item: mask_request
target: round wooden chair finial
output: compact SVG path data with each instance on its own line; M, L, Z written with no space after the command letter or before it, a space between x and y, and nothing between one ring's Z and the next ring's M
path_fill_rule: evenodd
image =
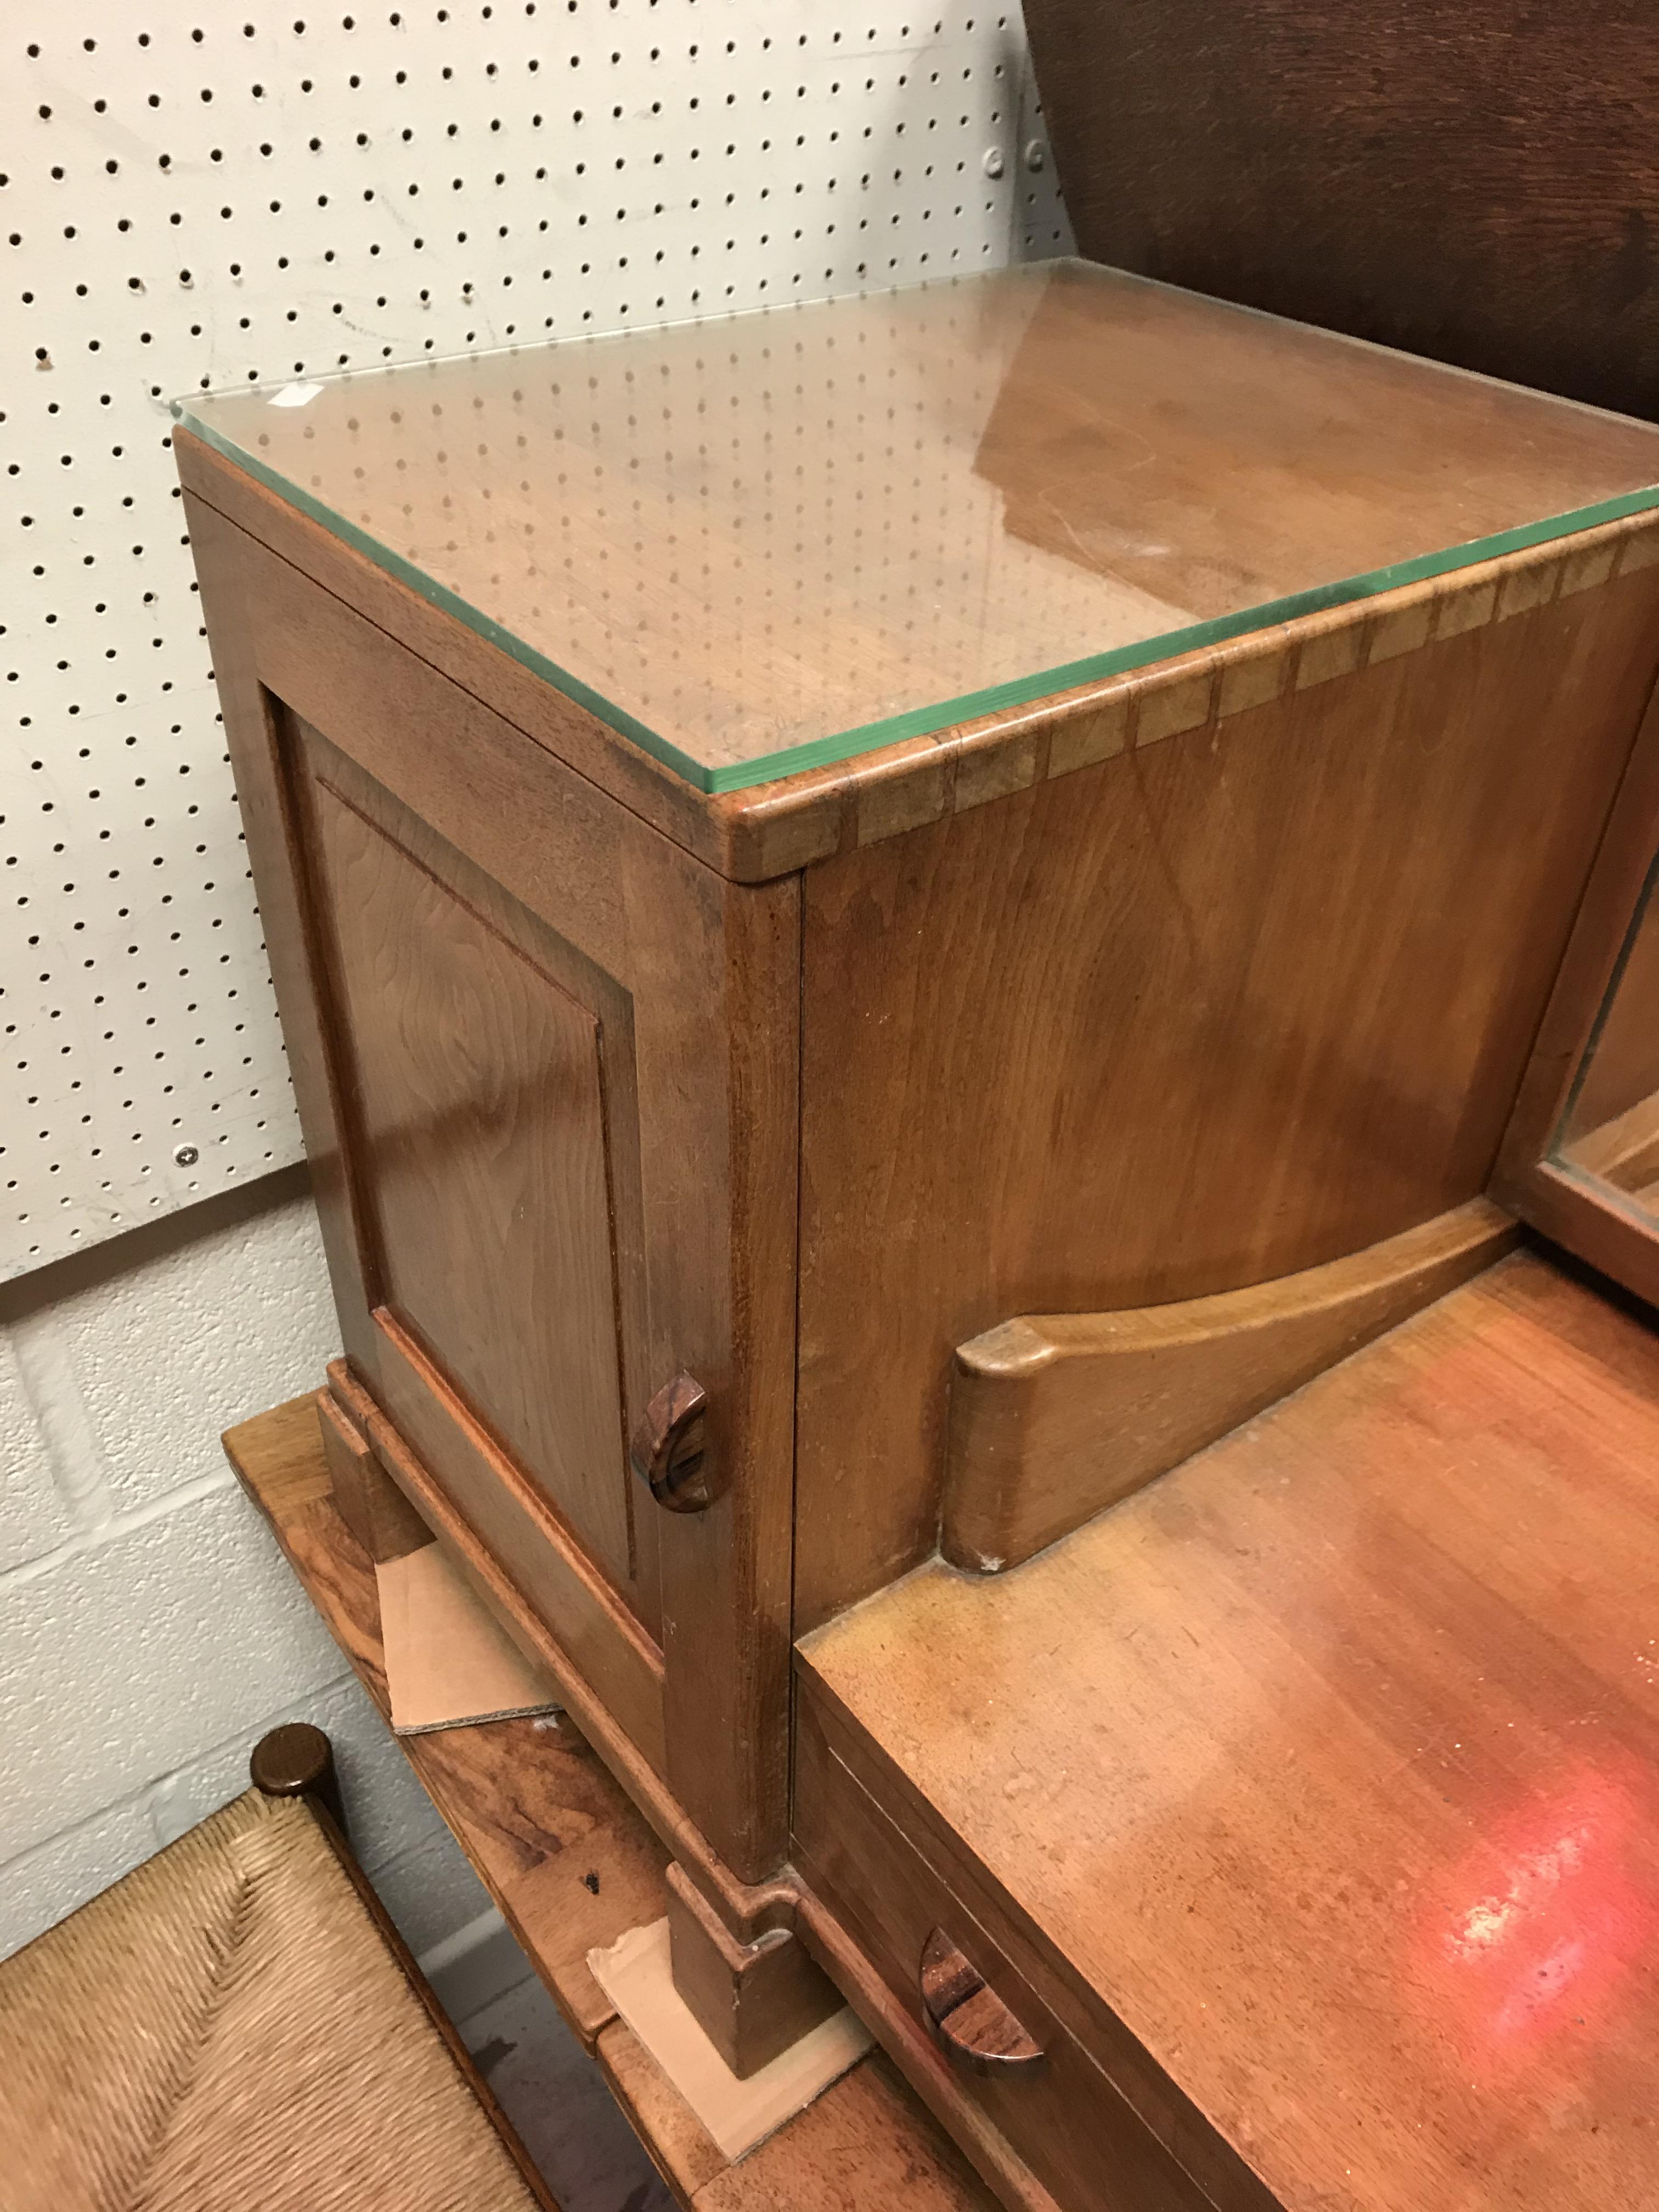
M343 1832L343 1812L331 1745L326 1733L309 1723L297 1722L280 1725L258 1740L251 1755L249 1771L253 1785L269 1797L305 1797L325 1808Z

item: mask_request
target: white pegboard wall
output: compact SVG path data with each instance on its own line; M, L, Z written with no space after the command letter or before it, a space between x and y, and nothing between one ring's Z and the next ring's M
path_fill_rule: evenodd
M811 6L800 0L532 0L451 8L163 9L114 0L26 0L8 16L0 79L0 233L7 256L0 448L10 525L0 652L10 739L0 758L0 896L8 921L0 976L0 1274L13 1274L297 1156L298 1137L173 479L166 401L178 392L625 326L893 283L1067 248L1017 15L966 4Z

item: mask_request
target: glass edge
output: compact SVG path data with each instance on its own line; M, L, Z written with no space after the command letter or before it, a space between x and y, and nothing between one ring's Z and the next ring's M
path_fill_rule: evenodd
M1650 433L1656 428L1652 420L1448 361L1401 344L1395 345L1194 287L1181 285L1110 264L1094 262L1075 253L1049 258L1045 263L1007 265L1055 267L1067 261L1146 289L1200 300L1243 316L1325 338L1348 349L1408 364L1439 375L1537 400L1600 420Z
M206 444L333 532L386 573L528 668L707 795L726 795L860 757L868 752L1034 702L1042 697L1423 580L1659 507L1659 484L1649 485L1558 514L1133 642L725 766L705 764L633 716L298 484L204 422L182 398L170 403L173 417Z
M1097 680L1124 673L1299 617L1374 596L1659 507L1659 483L1449 548L1300 592L942 702L729 767L707 769L712 792L730 793L927 735Z
M183 418L192 406L204 401L232 401L270 394L299 380L333 388L356 380L520 355L591 347L702 326L724 325L860 301L978 284L1000 276L1023 276L1073 265L1127 279L1131 274L1072 253L1007 263L992 268L931 274L924 278L756 303L748 307L671 317L657 322L626 323L556 337L507 340L495 345L465 347L454 352L426 354L253 382L219 385L171 398L167 403L174 418Z
M276 470L191 415L187 403L174 402L175 419L217 452L334 534L428 603L448 614L593 714L601 722L635 742L698 791L711 794L716 788L706 767L523 641L455 592L444 586Z

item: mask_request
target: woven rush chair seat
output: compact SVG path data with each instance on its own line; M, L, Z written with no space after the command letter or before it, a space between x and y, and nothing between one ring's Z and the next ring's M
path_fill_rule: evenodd
M279 2212L520 2212L551 2204L470 2083L464 2068L319 1819L301 1798L272 1799L251 1790L0 1966L0 2202L9 2212L216 2212L229 2206Z

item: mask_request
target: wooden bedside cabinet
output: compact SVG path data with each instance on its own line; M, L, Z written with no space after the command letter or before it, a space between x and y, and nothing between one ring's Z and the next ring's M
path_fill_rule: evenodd
M571 1711L675 1854L677 1962L690 1999L745 2067L832 2001L794 1932L876 2017L1011 2203L1041 2200L1027 2164L909 2042L872 1950L842 1940L790 1865L791 1645L935 1554L980 1573L1027 1557L1492 1260L1514 1232L1483 1194L1659 665L1659 430L1066 261L842 301L181 402L176 445L252 864L326 1238L346 1356L331 1376L335 1446L392 1480L564 1685Z

